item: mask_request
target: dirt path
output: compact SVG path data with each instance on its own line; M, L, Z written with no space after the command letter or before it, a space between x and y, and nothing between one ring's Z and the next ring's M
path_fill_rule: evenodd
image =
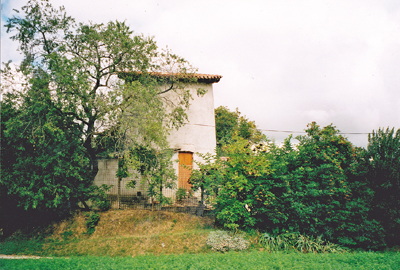
M4 255L0 254L0 259L38 259L42 258L53 259L50 257L44 257L34 256L18 255Z

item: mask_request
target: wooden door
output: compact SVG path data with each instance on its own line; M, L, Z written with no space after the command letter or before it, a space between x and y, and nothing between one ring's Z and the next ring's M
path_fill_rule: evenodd
M190 191L192 185L188 183L190 176L192 168L193 158L193 153L189 152L179 152L179 177L178 188L184 188L189 191Z

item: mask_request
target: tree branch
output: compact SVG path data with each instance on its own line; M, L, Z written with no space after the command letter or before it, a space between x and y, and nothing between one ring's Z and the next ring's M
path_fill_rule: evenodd
M158 95L160 95L168 92L172 90L174 85L174 83L172 82L170 87L167 89L158 93Z

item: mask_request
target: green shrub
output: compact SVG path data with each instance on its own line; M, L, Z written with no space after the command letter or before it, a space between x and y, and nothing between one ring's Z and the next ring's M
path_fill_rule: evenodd
M187 190L184 188L178 188L178 189L176 193L176 199L179 203L180 202L187 198Z
M281 234L275 237L267 233L266 233L260 238L259 242L264 246L267 251L296 251L306 253L341 253L347 250L339 245L324 241L321 236L315 238L307 236L302 235L297 233L289 233Z
M109 190L114 186L112 185L108 185L104 184L100 186L99 187L94 185L92 186L91 197L92 208L97 209L103 211L110 209L111 205L107 192Z
M395 132L394 128L380 129L369 134L368 139L368 147L364 157L367 164L368 171L367 178L370 186L374 193L371 203L370 219L375 220L382 225L385 241L389 246L400 245L400 237L399 233L400 229L400 144L400 128Z
M217 230L219 231L214 231L210 232L209 236L208 236L206 244L211 247L212 250L215 251L225 252L231 250L238 250L236 251L246 250L249 246L249 242L243 238L243 235L239 234L235 234L229 233L226 231Z
M127 182L125 186L127 190L128 189L135 189L137 183L136 180L131 180Z
M263 152L256 152L251 149L248 141L242 138L236 137L235 141L225 147L224 151L229 154L229 158L225 160L214 158L206 157L207 164L199 164L200 170L194 171L190 181L192 182L194 187L201 188L204 193L211 195L213 205L217 223L229 230L244 229L249 229L257 227L257 221L256 212L263 209L255 210L260 201L260 192L269 191L262 186L265 184L269 185L265 181L270 173L270 160L266 157L270 154Z
M91 235L95 232L95 228L100 220L100 216L99 214L95 212L91 212L86 214L87 218L86 223L87 228L87 232L85 232L89 235Z
M315 237L321 236L325 239L351 247L378 248L384 244L380 236L380 225L367 219L370 208L370 202L373 193L368 186L364 176L365 171L359 154L361 151L350 143L348 139L339 134L339 130L332 125L321 128L315 123L311 123L306 130L306 135L296 137L298 143L295 148L291 147L290 136L284 148L277 148L272 156L271 166L273 171L270 178L273 182L273 192L277 199L273 209L262 216L268 226L264 229L278 234L283 231L296 232ZM271 216L276 218L269 222Z
M291 142L292 136L286 139L284 145L279 147L272 143L253 145L245 139L236 137L224 149L228 159L223 160L207 157L204 164L199 164L199 170L193 171L191 179L193 186L211 195L217 225L221 225L229 230L256 230L273 232L274 236L284 232L297 233L314 237L320 236L324 239L346 246L356 248L377 249L383 247L382 228L379 222L368 218L373 193L365 179L365 167L362 160L361 150L355 147L332 125L321 128L315 123L310 123L306 135L296 137L298 143L295 148Z
M69 230L65 231L62 233L61 234L62 237L64 241L69 240L73 234L73 231L72 230Z

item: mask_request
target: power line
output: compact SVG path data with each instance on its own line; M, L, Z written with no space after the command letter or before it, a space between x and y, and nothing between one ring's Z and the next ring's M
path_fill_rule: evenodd
M271 132L284 133L301 133L305 134L308 132L302 131L292 131L276 130L272 130L258 129L261 131ZM346 135L367 135L371 133L354 132L340 132L337 134Z
M303 131L295 131L279 130L269 130L263 129L259 129L257 130L269 132L284 133L307 133Z
M302 131L298 131L280 130L275 130L263 129L259 129L257 130L268 132L285 133L298 133L305 134L308 132ZM367 135L371 133L359 132L340 132L337 134L344 135ZM214 125L200 124L190 123L186 123L184 124L200 126L211 127L215 128L215 126Z

